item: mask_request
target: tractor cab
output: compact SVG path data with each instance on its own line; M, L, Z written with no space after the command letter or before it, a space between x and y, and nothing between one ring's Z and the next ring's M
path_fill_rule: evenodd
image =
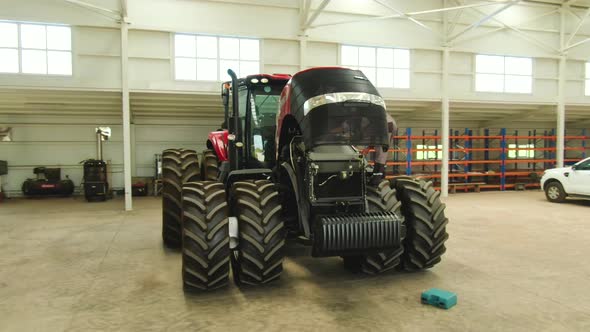
M221 130L211 134L216 135L226 135L228 160L220 160L222 164L221 172L227 174L231 171L253 169L270 169L274 167L276 160L275 155L275 136L280 97L281 91L292 76L284 74L276 74L270 75L266 74L250 75L244 78L238 79L233 71L229 71L232 81L222 83L222 97L225 113L225 120ZM224 169L223 161L227 161Z

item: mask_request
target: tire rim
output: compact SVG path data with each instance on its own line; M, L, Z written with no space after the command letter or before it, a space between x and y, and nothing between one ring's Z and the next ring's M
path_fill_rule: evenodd
M558 199L560 195L560 192L558 188L554 187L550 187L547 192L547 195L552 199Z

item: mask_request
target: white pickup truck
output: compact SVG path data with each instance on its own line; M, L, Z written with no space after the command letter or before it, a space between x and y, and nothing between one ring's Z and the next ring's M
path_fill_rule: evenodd
M563 202L568 197L577 197L590 199L590 158L586 158L572 166L561 168L549 169L545 171L541 179L541 187L545 192L547 200L551 202Z

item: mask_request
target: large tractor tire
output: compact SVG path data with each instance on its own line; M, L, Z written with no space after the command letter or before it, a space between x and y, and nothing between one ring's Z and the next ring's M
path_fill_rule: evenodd
M279 278L283 269L284 249L286 234L286 229L281 216L281 207L278 194L274 184L267 180L238 181L233 185L231 194L234 213L238 220L239 236L239 245L231 254L234 279L237 285L242 284L255 285L264 284Z
M403 253L403 247L394 250L382 252L376 255L358 256L350 256L344 257L344 263L346 268L354 272L363 272L369 274L379 274L397 267L400 263L400 259ZM396 189L391 187L387 180L383 180L378 186L367 185L367 199L369 212L392 212L402 218L401 209L401 202L398 201Z
M182 224L182 268L183 284L185 291L208 291L227 285L229 274L230 251L229 242L228 209L224 187L222 183L214 181L187 182L183 187L182 205L183 209Z
M441 261L441 257L446 250L445 242L448 238L446 227L448 220L444 214L445 206L440 199L440 192L434 189L432 183L421 180L403 178L395 180L394 184L398 192L398 198L401 203L401 211L405 219L407 233L404 242L404 252L401 259L400 269L407 271L423 270L432 267Z
M181 245L181 225L182 205L181 201L182 189L182 184L192 181L196 181L200 179L200 171L197 154L194 150L174 149L166 149L162 155L162 208L163 214L162 235L165 246L171 248L179 248Z
M218 160L217 156L214 151L210 150L204 150L202 153L201 168L201 172L202 180L207 181L217 181L219 172Z

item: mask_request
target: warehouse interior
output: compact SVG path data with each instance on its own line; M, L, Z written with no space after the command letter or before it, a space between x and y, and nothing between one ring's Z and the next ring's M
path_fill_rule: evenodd
M301 330L589 330L590 306L583 296L590 270L585 261L590 233L583 223L590 204L590 173L580 173L578 189L562 204L553 204L542 182L552 168L572 167L588 157L590 138L590 0L178 0L3 0L0 15L0 248L0 331L114 330L220 330L224 329ZM203 161L209 133L224 128L223 82L231 80L226 71L232 68L239 77L257 74L294 74L314 67L343 67L361 71L378 92L387 112L398 125L387 155L386 180L409 177L430 185L446 206L448 240L440 264L420 272L387 271L377 276L347 272L340 257L312 258L310 248L297 242L286 245L281 278L267 285L227 287L197 294L183 292L181 249L170 249L162 243L162 152L168 148L195 150ZM90 202L85 182L89 182L85 160L104 160L105 202ZM59 184L68 179L67 193L33 194L24 186L29 179L49 177L55 167ZM436 287L456 294L457 305L447 310L421 304L420 293ZM38 190L59 188L42 181Z

